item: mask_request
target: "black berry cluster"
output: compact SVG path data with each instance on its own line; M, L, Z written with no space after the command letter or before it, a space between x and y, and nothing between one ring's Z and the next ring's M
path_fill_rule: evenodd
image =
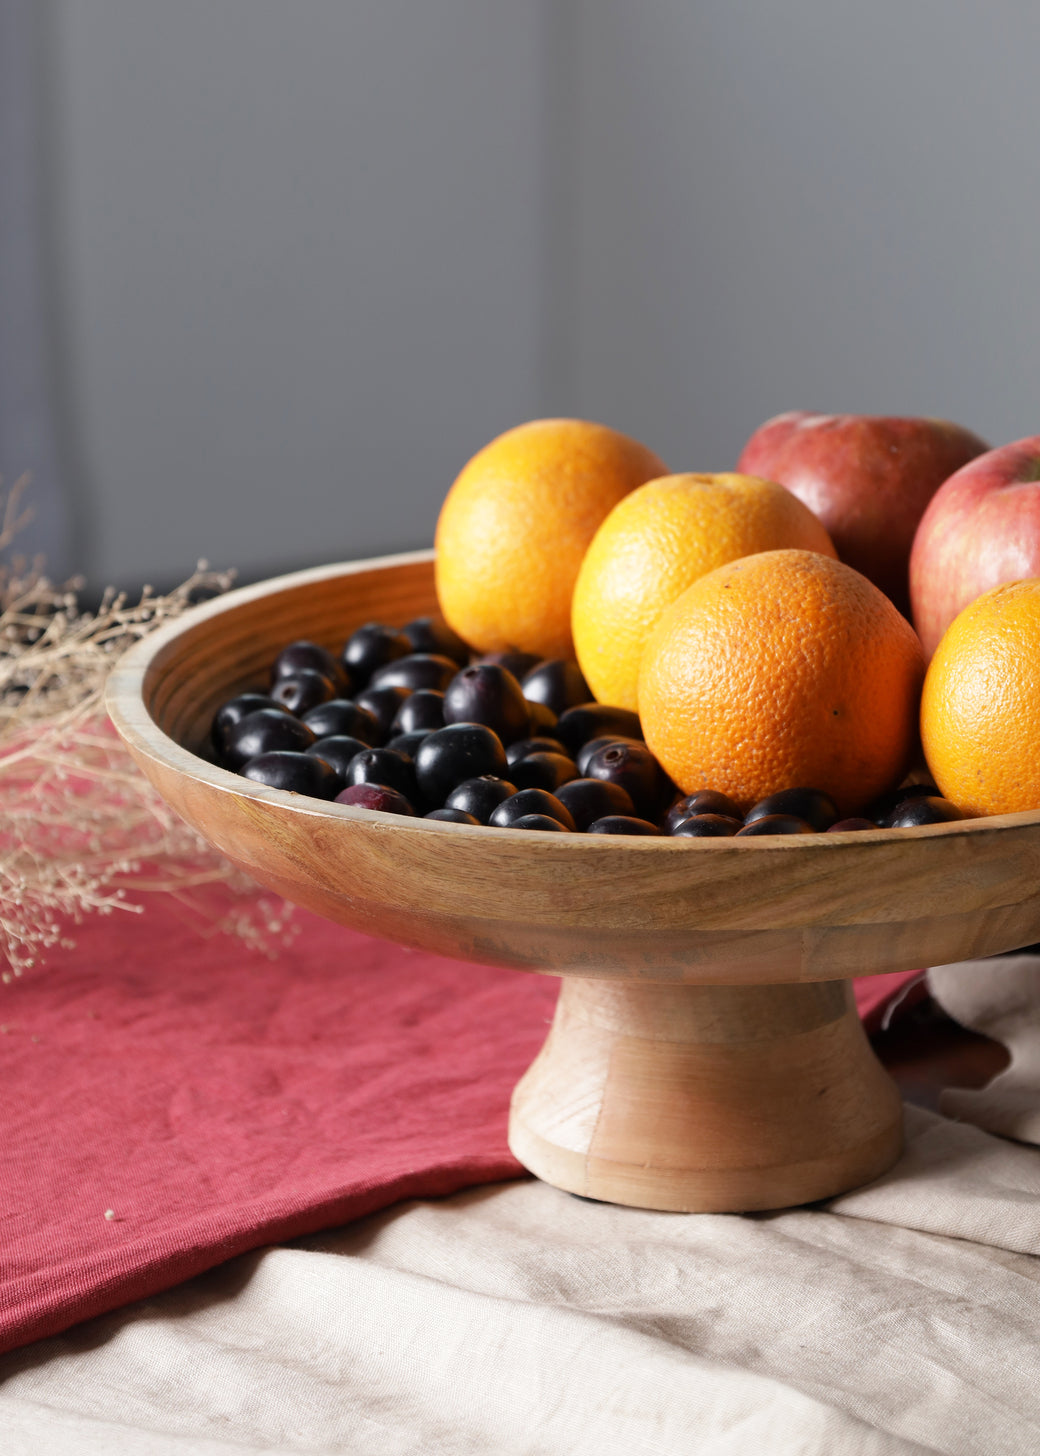
M744 814L725 794L706 789L682 797L646 746L636 713L595 702L575 662L504 652L471 659L469 647L439 617L420 617L400 629L369 622L350 635L338 657L313 641L292 641L275 658L266 690L243 693L224 703L213 718L211 740L219 764L267 786L368 809L472 825L635 836L716 837L814 833L943 822L961 816L930 783L897 790L862 819L841 819L830 797L816 789L794 788L772 795Z

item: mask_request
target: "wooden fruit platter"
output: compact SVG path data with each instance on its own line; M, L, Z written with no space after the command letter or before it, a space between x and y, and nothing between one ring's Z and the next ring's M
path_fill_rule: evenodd
M304 636L335 649L365 620L399 623L436 609L431 551L314 569L245 588L200 606L131 649L112 674L106 700L113 721L142 770L175 810L259 883L330 919L386 939L475 962L558 975L563 985L546 1045L513 1093L509 1144L524 1166L553 1185L596 1199L667 1211L728 1211L778 1208L831 1196L877 1176L893 1163L901 1148L901 1104L895 1086L874 1056L854 1009L850 978L996 953L1040 940L1040 814L1022 814L911 829L859 833L707 840L536 833L404 818L301 797L256 784L207 761L209 724L218 705L234 693L265 681L270 662L285 642Z

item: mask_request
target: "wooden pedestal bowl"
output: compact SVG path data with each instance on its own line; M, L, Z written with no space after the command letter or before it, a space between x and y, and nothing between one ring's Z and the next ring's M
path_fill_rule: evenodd
M235 692L263 683L278 648L302 636L336 649L358 625L373 618L397 625L435 608L431 552L306 571L246 588L200 606L131 650L111 675L108 710L137 762L165 799L215 846L267 888L336 921L396 942L463 959L562 976L557 1012L543 1049L513 1093L509 1144L523 1165L553 1185L598 1199L664 1211L730 1211L778 1208L829 1197L881 1174L901 1151L901 1107L896 1088L873 1055L855 1011L849 978L1000 952L1040 940L1040 815L1019 815L916 829L830 835L722 840L626 838L487 829L380 814L266 789L205 760L214 709Z

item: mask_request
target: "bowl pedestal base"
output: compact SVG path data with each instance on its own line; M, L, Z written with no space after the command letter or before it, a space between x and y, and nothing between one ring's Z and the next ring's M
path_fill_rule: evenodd
M512 1095L509 1148L525 1167L553 1186L594 1199L664 1211L735 1212L789 1207L836 1195L880 1175L894 1163L902 1147L902 1107L897 1089L870 1049L847 981L770 985L687 985L564 978L554 1019L546 1043Z

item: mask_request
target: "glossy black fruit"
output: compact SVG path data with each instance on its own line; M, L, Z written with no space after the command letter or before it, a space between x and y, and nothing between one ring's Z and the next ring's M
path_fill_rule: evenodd
M459 809L445 807L432 810L425 814L425 819L463 824L480 827L480 821L472 814Z
M440 654L451 658L460 666L466 665L470 657L469 647L441 616L422 616L412 620L403 627L402 632L409 640L412 652Z
M211 727L211 742L219 755L224 749L228 730L235 724L251 713L263 709L279 709L285 713L289 711L266 694L252 692L241 694L225 702L218 710L214 717Z
M302 671L315 671L332 680L335 687L334 696L348 696L351 689L351 676L332 653L320 645L309 640L299 639L287 645L277 656L272 666L271 677L272 685L282 678L295 676Z
M579 832L585 832L591 823L604 817L618 815L635 817L635 810L630 796L620 785L600 779L574 778L555 791L557 797L571 813Z
M315 741L315 735L309 727L280 708L262 708L251 713L231 726L225 736L225 746L221 761L225 766L237 770L247 761L259 755L275 751L292 751L302 753Z
M394 734L409 733L420 731L429 732L444 726L443 706L444 696L443 692L432 689L422 689L414 692L401 704L391 729Z
M824 832L830 833L851 832L869 830L873 830L877 827L875 823L869 819L862 817L852 817L837 821Z
M388 748L368 748L357 754L350 762L347 773L349 784L373 783L396 789L413 803L416 796L416 783L412 760L406 756Z
M489 823L495 827L512 827L518 819L528 815L547 815L558 820L566 829L574 831L576 827L573 817L563 803L550 792L536 788L521 790L501 803L492 813Z
M909 798L897 805L882 819L880 827L889 828L901 828L955 821L964 817L960 810L951 802L939 796Z
M513 675L519 681L538 664L543 660L538 655L516 651L500 651L486 654L477 659L477 664L490 664L503 667Z
M543 660L522 678L521 684L524 695L529 701L541 703L550 708L558 717L568 709L591 701L593 696L576 662L557 658Z
M424 689L443 691L459 671L457 663L450 658L439 654L413 653L384 666L372 675L369 684L370 689L385 687L403 687L412 692Z
M414 816L414 810L409 800L397 791L387 786L369 783L364 783L349 786L336 795L335 802L352 806L383 812L408 816Z
M745 824L749 825L764 817L775 815L793 816L803 820L816 832L824 832L840 818L839 811L832 798L821 790L810 788L790 788L768 796L753 806L745 816Z
M405 634L383 624L370 622L356 630L347 641L342 651L342 664L350 674L356 688L365 686L374 672L385 665L412 652L413 648L409 639Z
M385 746L413 759L420 745L429 735L429 730L396 734L388 740Z
M566 832L565 826L557 820L547 815L539 813L532 813L521 816L512 822L508 827L515 829L537 831Z
M339 698L321 704L305 713L301 720L320 738L335 736L348 736L359 739L371 747L382 742L384 734L379 722L372 712L350 700Z
M464 668L453 676L445 691L444 716L446 724L466 722L480 723L492 729L505 745L529 735L530 711L516 677L500 665L481 663Z
M528 710L528 725L527 732L529 736L543 735L556 737L556 731L557 716L547 705L526 699ZM557 748L559 743L557 739Z
M518 790L525 788L542 788L554 793L564 784L577 778L577 771L574 762L560 752L538 752L529 755L510 766L510 775Z
M883 795L870 806L865 815L877 824L902 803L910 799L928 797L941 797L937 786L930 782L902 786Z
M643 736L637 713L629 710L604 704L589 702L569 709L559 717L556 727L556 734L573 756L581 746L596 737L627 738L642 740Z
M430 805L442 805L455 787L468 779L485 775L502 778L507 767L504 748L496 734L486 726L472 722L452 724L430 733L417 750L414 761L419 790ZM452 807L469 807L463 804Z
M331 767L340 779L339 788L345 787L348 782L347 771L353 758L370 746L356 738L345 735L335 735L316 740L306 751L307 755L320 757Z
M327 762L308 753L288 751L270 751L249 759L239 771L242 775L256 782L286 791L326 800L332 799L342 786L340 778Z
M598 749L586 762L584 776L617 783L629 793L639 817L652 820L656 818L670 786L652 753L643 743L614 741Z
M592 822L586 832L592 834L602 834L636 836L660 836L661 832L657 826L640 817L621 815L608 815Z
M381 743L391 735L393 724L401 705L410 694L410 689L398 686L368 687L355 698L355 703L372 714L376 721L378 736L377 742Z
M317 706L335 699L336 687L332 679L324 674L309 670L302 670L293 675L280 677L272 686L271 695L275 701L295 715L302 716Z
M482 824L487 824L498 805L518 792L514 783L492 775L485 775L467 779L451 790L445 801L445 807L470 813Z
M733 837L743 828L740 818L713 813L706 813L688 817L678 822L674 828L666 828L665 832L672 837Z
M666 834L673 833L678 824L687 819L695 816L712 815L735 819L739 826L743 821L743 817L737 805L725 795L715 790L703 789L682 797L671 806L665 818L663 827Z
M616 743L640 744L641 740L629 737L620 737L613 735L603 735L590 740L581 747L575 756L575 761L579 771L582 775L586 774L588 764L596 752L600 749Z
M788 814L771 814L758 819L740 829L735 837L753 837L769 835L783 835L810 834L815 832L810 824L796 816Z
M507 760L509 764L513 764L533 753L548 752L560 752L562 747L558 740L552 739L546 736L539 736L517 740L506 748Z

